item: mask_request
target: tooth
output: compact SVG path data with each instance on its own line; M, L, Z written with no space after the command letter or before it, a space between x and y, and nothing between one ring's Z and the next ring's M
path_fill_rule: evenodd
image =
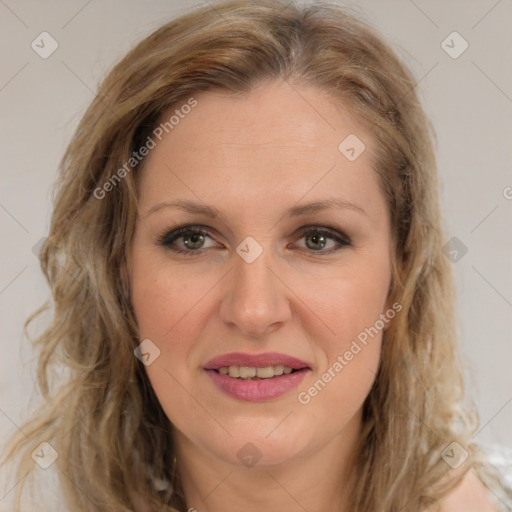
M277 365L273 367L274 369L274 374L275 376L279 376L283 374L284 372L284 366L282 365Z
M247 367L243 366L239 368L239 377L244 378L251 378L256 376L256 368L252 367Z
M274 370L272 366L267 366L269 367L257 368L256 371L256 376L260 378L270 378L274 376Z
M230 377L234 377L236 378L240 377L240 368L237 366L230 366L228 369L228 373Z
M290 374L293 370L293 368L282 365L274 365L276 366L259 367L261 368L242 366L236 366L222 367L218 368L218 372L223 375L228 375L234 378L250 379L256 377L263 379L273 378L275 376L280 376L284 374Z

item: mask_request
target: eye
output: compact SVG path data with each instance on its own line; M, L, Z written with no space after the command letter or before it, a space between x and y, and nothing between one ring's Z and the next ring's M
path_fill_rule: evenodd
M351 242L348 236L330 228L315 226L309 226L302 229L298 240L305 240L304 248L309 251L324 254L328 254L339 250L344 247L351 246Z
M209 240L214 241L207 228L203 226L197 226L185 226L166 232L158 238L157 243L167 248L176 253L191 256L202 254L206 249L215 248L215 245L205 245ZM301 229L297 241L304 239L305 243L302 247L295 242L295 246L312 253L318 253L322 255L333 253L345 247L352 245L348 236L333 229L323 226L306 226Z
M188 255L195 255L201 253L206 249L209 248L204 245L208 239L213 240L208 231L200 226L186 226L167 232L158 239L158 244L164 246L177 253Z

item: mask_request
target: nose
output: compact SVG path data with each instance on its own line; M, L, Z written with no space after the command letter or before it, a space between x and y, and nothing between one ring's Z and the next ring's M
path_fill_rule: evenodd
M267 257L268 251L264 251L254 262L248 263L237 255L234 268L228 277L227 288L222 300L220 313L223 321L231 327L235 326L242 334L252 337L263 337L281 328L292 316L290 301L290 291L283 282L279 275L278 266Z

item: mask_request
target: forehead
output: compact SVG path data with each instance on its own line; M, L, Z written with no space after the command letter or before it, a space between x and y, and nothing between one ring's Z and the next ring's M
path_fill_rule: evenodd
M266 82L247 93L206 92L194 96L198 104L186 114L182 114L179 119L146 158L141 183L141 204L151 207L154 203L180 197L203 200L209 204L217 205L242 203L246 205L257 203L268 208L295 203L303 196L312 201L337 192L343 196L356 194L361 202L370 201L377 190L377 177L372 168L373 141L358 121L340 101L313 87L291 85L285 82ZM171 111L162 116L163 123L181 106L176 104Z
M341 100L333 97L316 87L301 85L293 85L283 81L267 81L247 92L234 94L223 91L207 91L195 96L198 105L187 115L183 115L178 125L174 126L171 131L175 142L185 149L206 150L232 145L245 145L244 150L251 149L255 151L265 152L265 146L275 146L292 151L297 149L314 150L329 143L333 152L337 150L340 137L356 132L363 138L368 139L357 118ZM171 117L172 113L181 108L179 104L161 117L164 122Z

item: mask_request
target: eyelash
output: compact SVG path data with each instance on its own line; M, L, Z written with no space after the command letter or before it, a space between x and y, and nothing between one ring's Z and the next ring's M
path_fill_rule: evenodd
M198 225L188 225L166 232L157 239L157 244L165 247L176 253L188 256L194 256L202 254L209 249L202 249L192 250L182 249L172 245L177 239L190 235L203 235L213 239L208 228ZM313 254L322 256L336 252L343 248L353 246L350 238L346 235L326 226L316 226L312 225L301 227L298 239L299 240L309 233L319 234L338 243L338 246L325 251L321 250L316 251L311 249L303 249Z

